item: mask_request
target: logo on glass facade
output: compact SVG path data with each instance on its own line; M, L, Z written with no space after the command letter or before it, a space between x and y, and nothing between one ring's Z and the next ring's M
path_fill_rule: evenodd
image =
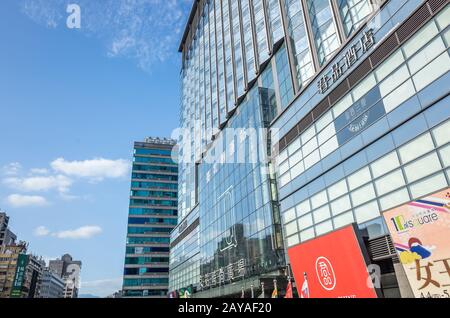
M226 190L218 199L218 203L216 206L217 211L217 215L225 215L225 225L224 223L225 228L229 229L229 235L225 237L222 241L220 245L220 251L222 252L233 248L237 246L236 231L234 222L235 218L235 214L233 198L233 188L232 186Z

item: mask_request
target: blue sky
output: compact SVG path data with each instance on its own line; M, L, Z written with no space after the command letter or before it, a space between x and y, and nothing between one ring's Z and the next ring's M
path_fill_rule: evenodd
M67 252L83 262L81 292L105 296L120 288L124 257L133 141L149 136L169 136L178 125L180 57L177 52L178 45L191 4L190 0L4 0L0 2L0 38L2 42L0 55L0 207L10 215L12 229L20 239L30 242L30 251L46 258L55 258ZM81 29L67 29L66 24L66 6L69 2L79 4L81 9Z

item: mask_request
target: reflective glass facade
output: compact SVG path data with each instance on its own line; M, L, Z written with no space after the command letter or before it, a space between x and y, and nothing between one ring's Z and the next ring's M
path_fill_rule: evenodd
M236 1L195 1L180 49L183 55L183 65L181 74L182 92L179 145L179 223L171 234L170 291L184 291L187 287L204 296L220 296L241 293L229 286L240 280L248 289L261 276L279 277L286 267L275 177L270 164L272 136L268 132L271 122L288 108L297 93L310 82L316 70L320 68L318 52L326 51L323 63L338 47L323 46L321 41L314 42L313 27L308 15L312 9L302 0L240 0ZM337 30L336 19L325 21L329 29ZM238 130L258 132L253 136L240 136ZM236 135L230 139L224 131L233 131ZM338 46L340 42L328 39L329 44ZM252 143L252 137L256 139L256 145Z
M169 243L170 233L177 223L177 185L178 165L172 161L172 152L175 141L149 138L144 142L135 142L134 150L127 236L123 288L123 297L143 297L148 298L167 297L168 288L169 256Z
M259 278L283 275L287 260L284 249L354 222L369 233L370 238L386 235L384 222L380 217L382 211L421 196L430 183L436 184L430 192L448 185L448 169L443 154L447 143L438 143L435 136L448 118L446 103L449 57L448 9L443 8L445 1L394 0L388 1L341 0L268 0L208 1L196 1L180 47L183 61L181 76L182 85L180 151L179 222L171 237L171 291L190 287L200 296L236 295L231 283L242 280L238 287L259 286ZM217 77L206 76L217 84L217 98L212 103L202 91L211 84L205 83L204 75L213 56ZM246 137L227 139L227 130L258 128L258 147L254 148ZM209 47L209 60L197 46L202 47L202 34L208 29L211 38L211 26L215 29L214 45ZM425 151L409 161L402 160L402 150L417 141ZM205 102L218 112L218 121L209 129L210 122L201 105ZM392 165L398 158L398 165L387 171L378 171L384 156ZM413 13L425 20L414 26ZM248 154L259 155L258 160L249 162ZM239 153L244 161L235 160L233 152ZM202 12L216 12L207 19ZM278 239L279 234L284 236L284 246Z
M293 0L255 0L221 1L203 0L194 2L189 23L182 40L180 47L183 63L181 75L182 95L180 118L180 127L190 132L191 140L181 140L182 144L190 145L181 149L183 158L189 157L193 162L198 161L227 122L266 69L275 59L276 63L272 69L277 103L277 108L274 117L286 109L296 95L310 83L313 76L336 51L342 42L365 22L367 17L372 13L373 7L368 0L313 1ZM186 171L180 173L180 197L184 198L180 206L180 215L182 219L196 204L194 197L194 169L192 165L184 167ZM343 20L349 31L344 34L344 25L339 22Z

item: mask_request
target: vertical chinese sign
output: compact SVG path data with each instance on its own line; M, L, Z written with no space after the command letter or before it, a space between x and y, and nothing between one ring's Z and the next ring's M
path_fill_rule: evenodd
M384 213L384 217L387 224L400 260L403 266L415 297L420 298L427 297L446 298L450 297L450 188L419 200L414 201Z
M16 270L16 271L10 296L10 298L21 298L22 296L22 287L25 276L26 268L28 264L28 255L23 254L19 254L17 261Z

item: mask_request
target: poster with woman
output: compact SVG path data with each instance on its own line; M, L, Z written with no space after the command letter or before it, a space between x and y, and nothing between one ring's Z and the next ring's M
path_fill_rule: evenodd
M412 290L417 298L450 298L450 188L445 190L388 211L383 214L395 247L405 271Z

